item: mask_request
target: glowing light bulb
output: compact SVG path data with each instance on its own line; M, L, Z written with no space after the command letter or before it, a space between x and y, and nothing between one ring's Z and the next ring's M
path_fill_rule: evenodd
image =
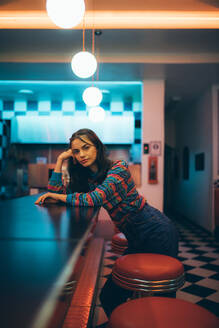
M99 88L95 87L89 87L84 90L82 97L86 105L91 106L98 106L102 100L102 93Z
M48 15L55 25L56 25L62 28L70 28L74 27L79 24L82 20L85 12L85 7L84 0L47 0L46 5L46 7Z
M103 108L101 107L94 107L90 108L88 117L89 117L90 120L94 122L100 122L104 120L105 116L105 112Z
M81 51L74 55L71 62L71 66L74 73L76 75L81 78L87 78L92 76L95 72L97 68L97 63L96 59L94 55L86 51Z

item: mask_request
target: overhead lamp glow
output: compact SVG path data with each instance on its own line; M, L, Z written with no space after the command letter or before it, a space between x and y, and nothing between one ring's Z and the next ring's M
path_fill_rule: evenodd
M70 28L74 27L79 24L82 20L85 12L85 7L84 0L47 0L46 5L46 7L48 15L55 25L56 25L62 28Z
M84 90L82 97L86 105L91 106L98 106L102 100L102 93L99 88L95 87L89 87Z
M94 55L86 51L81 51L74 55L71 62L71 66L74 73L76 75L81 78L87 78L92 76L95 72L97 68L97 63L96 59Z
M89 117L90 120L94 122L100 122L104 120L105 116L105 112L103 108L101 107L94 107L90 108L88 117Z
M33 94L34 92L32 90L28 89L21 89L17 92L20 94Z

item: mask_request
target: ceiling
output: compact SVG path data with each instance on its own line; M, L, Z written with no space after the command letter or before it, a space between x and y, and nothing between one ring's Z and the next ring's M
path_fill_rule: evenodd
M177 28L212 28L219 27L219 13L218 11L219 7L218 0L186 0L182 1L170 0L119 0L113 0L109 1L105 0L85 0L86 11L85 14L85 21L76 28L82 28L83 23L88 28L104 28L113 29L136 28L175 28L177 24ZM56 28L47 15L46 10L46 0L36 0L32 1L26 0L1 0L0 28Z
M172 108L173 104L178 106L190 102L200 96L204 90L214 84L219 84L219 0L185 0L180 2L173 0L161 0L157 1L147 0L110 0L86 0L85 48L91 51L92 37L90 28L100 29L103 33L95 38L95 49L99 64L99 73L95 78L101 85L101 81L142 81L146 79L164 79L166 87L165 101L167 108ZM47 17L45 9L45 0L0 0L0 80L34 80L71 81L76 82L82 81L75 77L71 71L70 62L73 54L82 49L82 33L81 26L69 30L56 28ZM4 97L4 92L13 96L14 89L10 87L6 88L0 87L0 96ZM130 97L134 97L136 90L130 88ZM127 88L121 87L120 91L127 95ZM104 85L100 88L105 89Z

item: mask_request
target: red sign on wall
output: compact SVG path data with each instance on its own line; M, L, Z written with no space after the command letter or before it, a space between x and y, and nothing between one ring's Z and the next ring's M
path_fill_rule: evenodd
M157 184L158 182L158 177L157 179L158 173L158 157L156 156L150 156L148 159L148 183L151 184Z

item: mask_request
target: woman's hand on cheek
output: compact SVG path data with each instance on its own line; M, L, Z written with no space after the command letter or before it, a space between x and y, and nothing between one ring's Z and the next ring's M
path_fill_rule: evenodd
M61 153L61 154L57 157L63 161L68 159L74 156L73 155L73 154L71 149L68 149L68 150Z

